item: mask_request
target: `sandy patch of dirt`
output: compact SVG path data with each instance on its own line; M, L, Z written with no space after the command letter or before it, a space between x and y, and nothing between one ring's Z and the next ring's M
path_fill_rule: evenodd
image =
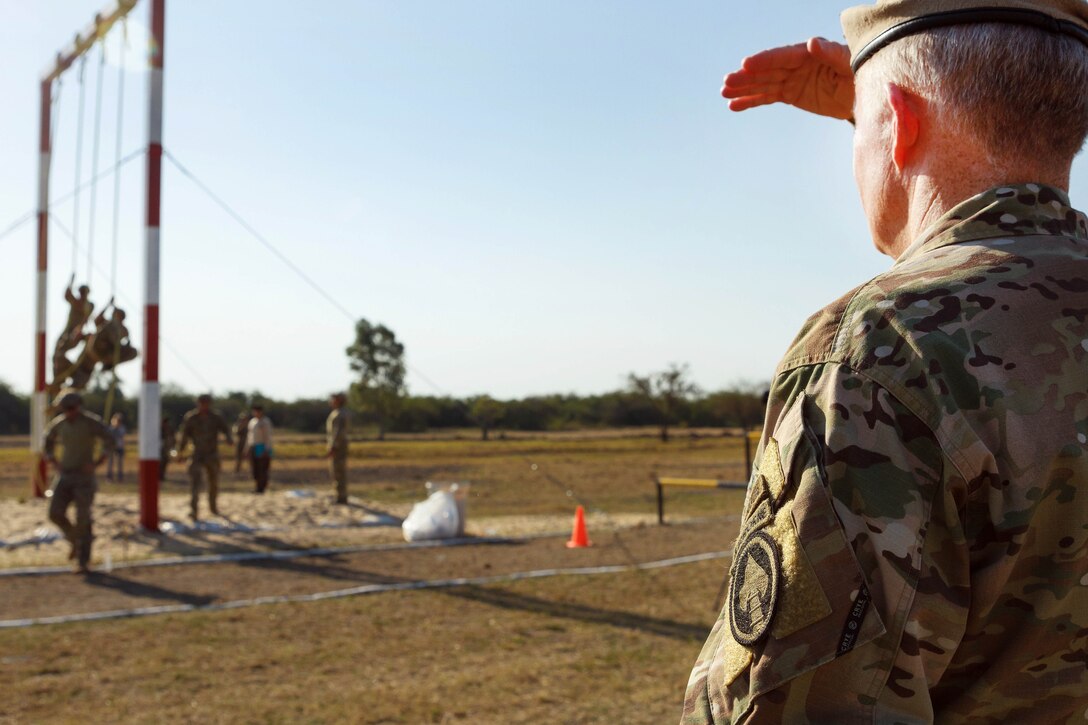
M347 506L334 506L330 496L308 488L255 495L251 493L222 493L219 498L220 516L207 515L195 524L188 517L188 494L166 493L160 497L160 534L150 534L139 527L138 500L131 494L99 493L95 505L93 565L147 559L235 552L350 546L402 542L401 520L410 512L411 504L379 504L353 496ZM68 545L48 518L48 499L0 500L0 569L36 566L61 566L67 564ZM466 535L490 537L518 537L569 531L573 522L570 515L543 515L474 517L469 506ZM608 514L592 510L586 513L590 533L654 523L654 516L643 514ZM74 519L74 507L69 508L69 517ZM206 499L201 500L202 511L206 511ZM671 521L686 518L670 515Z

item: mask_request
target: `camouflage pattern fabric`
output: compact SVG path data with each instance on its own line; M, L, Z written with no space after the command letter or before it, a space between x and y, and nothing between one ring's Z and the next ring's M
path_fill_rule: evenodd
M957 206L901 255L892 268L810 318L776 372L732 567L729 598L691 674L681 722L1084 722L1088 714L1088 221L1059 189L1029 184L988 191Z
M56 416L48 425L44 433L43 450L47 458L54 456L56 445L60 443L61 453L56 464L60 472L83 473L85 468L92 465L95 459L95 439L101 441L102 451L106 451L114 445L114 439L109 429L98 416L81 410L80 415L69 421L65 415Z
M334 485L336 500L341 503L347 503L347 486L348 430L350 423L350 416L344 408L338 408L331 411L326 421L327 453L330 454L329 473Z
M219 460L218 446L217 441L220 432L225 436L228 444L233 443L230 428L224 418L217 411L209 411L207 415L200 415L198 410L194 409L186 413L179 428L176 448L179 453L183 451L187 443L191 440L193 445L192 462L197 463L202 463Z
M339 408L331 411L326 420L326 429L327 453L332 453L336 456L346 456L348 451L348 439L347 435L350 422L349 415L345 409Z

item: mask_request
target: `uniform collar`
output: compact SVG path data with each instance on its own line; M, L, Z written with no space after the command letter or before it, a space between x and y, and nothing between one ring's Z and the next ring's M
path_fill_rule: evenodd
M1088 217L1071 207L1067 193L1055 187L1040 184L1028 183L999 187L986 191L955 206L930 227L897 259L896 264L900 263L947 245L985 239L1043 235L1062 236L1088 240Z

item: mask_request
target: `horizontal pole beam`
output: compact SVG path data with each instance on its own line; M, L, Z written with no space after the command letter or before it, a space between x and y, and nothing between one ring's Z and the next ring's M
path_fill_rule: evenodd
M734 489L747 489L747 483L724 481L712 479L679 478L667 477L655 479L660 486L675 486L705 488Z
M106 35L115 23L125 17L137 5L137 0L116 0L114 4L96 15L94 20L84 31L77 33L72 42L58 53L54 64L43 72L42 82L50 83L57 78L84 54L90 50L97 41Z

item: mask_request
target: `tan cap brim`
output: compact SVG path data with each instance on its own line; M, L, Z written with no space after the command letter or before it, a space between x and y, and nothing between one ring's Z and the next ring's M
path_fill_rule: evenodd
M841 20L844 33L851 51L851 66L854 71L881 49L898 39L929 30L955 25L985 23L1002 23L1030 26L1049 32L1073 37L1088 46L1088 4L1082 0L992 0L984 5L969 1L911 0L892 0L871 5L849 8L842 13Z

